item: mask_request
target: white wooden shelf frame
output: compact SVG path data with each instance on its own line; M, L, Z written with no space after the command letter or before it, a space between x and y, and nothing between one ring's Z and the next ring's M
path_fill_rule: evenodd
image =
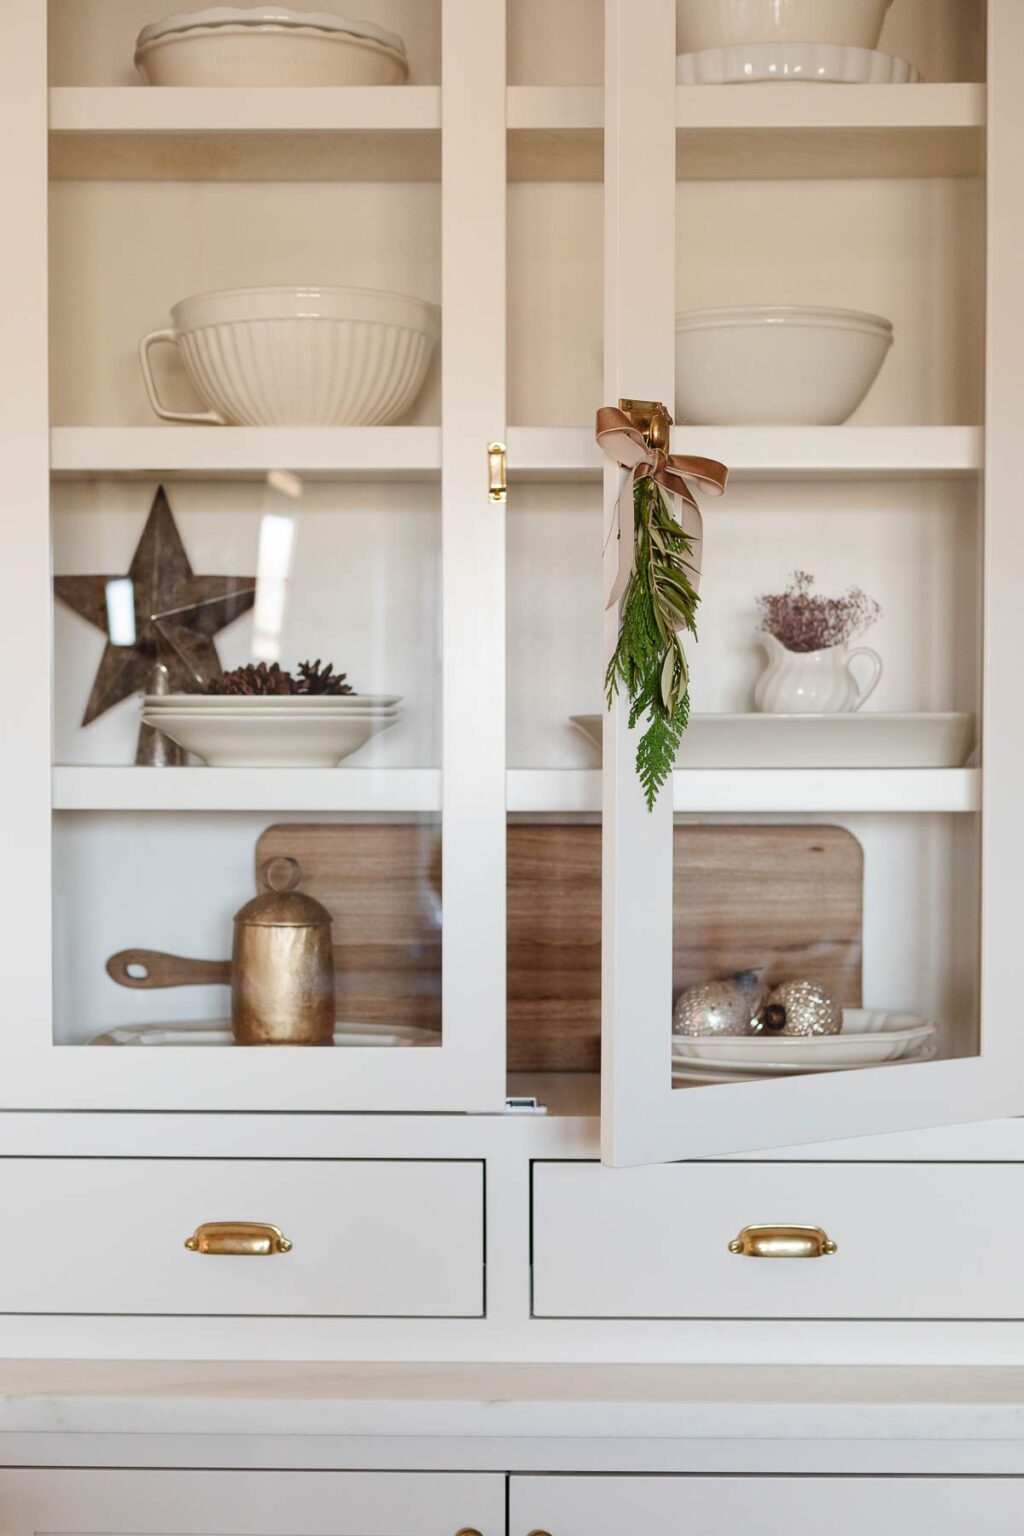
M211 428L201 427L57 427L51 433L51 470L54 479L255 479L282 467L313 480L439 479L441 458L441 428L427 426L351 428ZM889 426L883 427L739 427L677 428L672 435L674 451L717 456L729 464L732 479L966 478L981 473L984 429L971 426ZM513 481L600 481L603 461L590 427L521 427L507 429L508 471Z
M53 770L53 805L58 812L139 812L246 811L379 814L440 812L442 777L438 769L214 769L198 767L161 771L130 767L58 766ZM677 770L673 780L673 808L676 813L971 813L979 808L979 772L973 769L769 770ZM518 769L506 773L508 812L530 814L593 814L601 810L601 775L598 769Z

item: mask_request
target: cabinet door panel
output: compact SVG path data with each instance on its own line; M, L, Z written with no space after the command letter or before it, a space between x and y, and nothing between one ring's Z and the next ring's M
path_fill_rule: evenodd
M110 1536L287 1536L299 1530L307 1536L452 1536L466 1525L480 1531L482 1536L504 1536L504 1478L494 1475L398 1474L162 1471L37 1470L0 1472L0 1494L5 1530L12 1536L46 1532L50 1536L99 1533Z
M928 1530L930 1536L960 1536L965 1529L982 1529L990 1536L1019 1531L1024 1511L1024 1485L1015 1479L749 1477L739 1478L609 1478L512 1478L509 1536L527 1536L538 1529L554 1536L621 1536L628 1530L643 1530L646 1536L726 1536L743 1531L756 1531L759 1536L860 1536L866 1531Z

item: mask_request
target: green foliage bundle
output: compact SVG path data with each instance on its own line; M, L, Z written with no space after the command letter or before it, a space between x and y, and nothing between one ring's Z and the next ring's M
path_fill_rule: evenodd
M607 707L623 685L630 701L629 725L632 730L644 714L648 722L637 748L636 769L650 810L671 773L689 716L688 669L682 638L684 631L696 636L696 615L699 597L691 581L693 546L677 521L660 486L648 477L634 484L634 566L622 600L619 638L605 675Z

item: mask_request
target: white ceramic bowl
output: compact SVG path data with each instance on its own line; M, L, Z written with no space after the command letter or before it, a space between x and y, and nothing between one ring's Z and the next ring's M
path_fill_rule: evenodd
M683 85L777 83L823 83L888 85L920 83L921 72L908 61L873 50L823 43L749 43L678 55L676 62L677 82Z
M891 323L880 317L851 310L796 306L755 306L687 312L676 317L676 421L697 425L836 425L845 422L857 409L876 378L894 337Z
M165 420L219 424L267 426L385 425L406 414L422 387L440 332L439 308L409 295L366 289L310 286L239 289L193 296L172 306L173 328L151 332L140 343L140 361L149 398L155 412ZM175 343L193 387L210 409L202 413L168 410L159 397L150 364L150 350L159 343Z
M348 20L325 13L297 13L279 5L252 8L218 7L198 12L171 16L142 30L136 46L135 65L148 84L156 86L292 86L397 85L407 80L408 66L403 42L399 37L369 23Z
M278 767L332 767L364 746L373 737L394 724L394 716L353 717L344 713L300 715L270 712L260 717L240 715L211 715L200 712L162 710L142 713L143 722L163 732L187 751L201 757L209 766Z
M757 42L831 43L873 49L877 47L884 19L892 0L677 0L678 52L685 52Z

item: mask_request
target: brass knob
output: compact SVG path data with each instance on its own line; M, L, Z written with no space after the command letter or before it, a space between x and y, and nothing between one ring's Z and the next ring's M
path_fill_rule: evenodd
M201 1224L183 1244L191 1252L222 1256L270 1256L289 1252L293 1245L276 1226L268 1223L238 1222L212 1222Z
M784 1258L793 1259L818 1258L835 1254L837 1246L820 1227L792 1225L754 1225L745 1227L729 1245L729 1251L734 1254L757 1258Z

